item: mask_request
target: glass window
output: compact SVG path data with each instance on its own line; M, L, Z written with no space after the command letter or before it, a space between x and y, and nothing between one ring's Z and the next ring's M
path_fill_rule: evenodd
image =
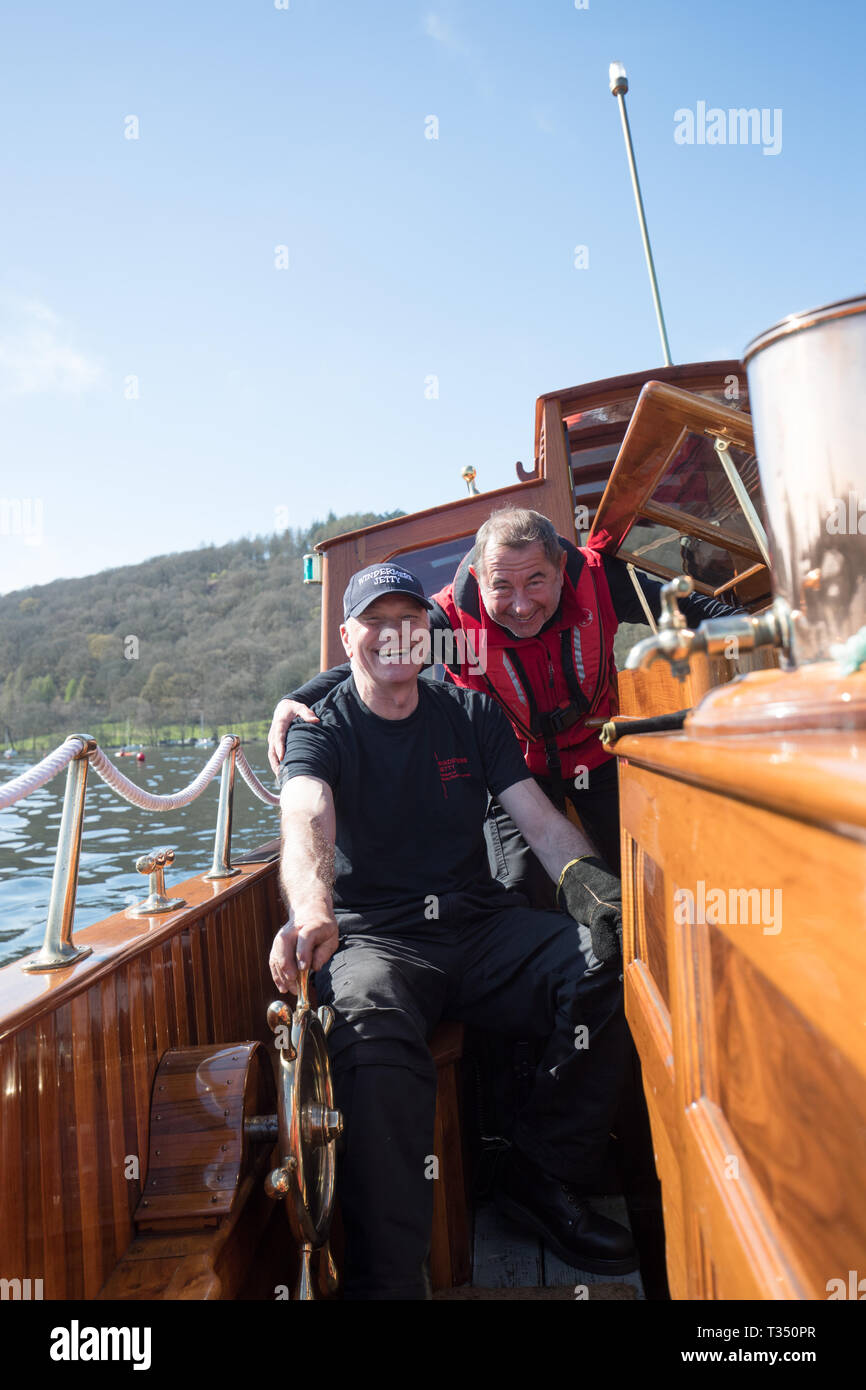
M640 391L637 389L626 396L610 401L603 405L565 415L564 420L569 432L581 431L613 423L629 421L635 409ZM691 394L716 402L730 408L748 411L748 396L744 390L738 399L729 399L724 388L711 388L709 389L692 389Z
M744 556L736 556L722 546L716 546L701 538L681 534L674 529L638 518L625 540L623 548L636 557L641 557L665 568L673 576L683 572L713 590L725 584L750 564Z
M721 525L734 534L754 543L749 526L720 461L712 437L689 432L651 496L651 502L675 508L692 516ZM727 453L763 523L763 503L756 457L730 444Z
M424 588L425 595L429 597L446 587L451 582L462 559L473 547L474 537L473 533L466 537L434 544L411 551L402 552L391 557L403 565L419 578Z

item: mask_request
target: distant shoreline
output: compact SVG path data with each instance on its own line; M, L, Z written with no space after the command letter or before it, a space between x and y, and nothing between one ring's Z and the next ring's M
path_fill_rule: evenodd
M106 753L115 753L124 749L141 750L161 748L183 748L188 750L197 746L200 737L207 738L209 746L216 747L225 734L238 734L243 745L267 743L267 732L246 733L240 725L221 727L216 735L200 735L184 739L139 737L131 736L128 742L113 736L106 738L87 729L70 729L66 734L35 735L24 740L14 748L12 755L23 758L39 755L44 756L63 744L66 738L73 734L80 733L94 738ZM8 745L0 748L4 758L8 750Z

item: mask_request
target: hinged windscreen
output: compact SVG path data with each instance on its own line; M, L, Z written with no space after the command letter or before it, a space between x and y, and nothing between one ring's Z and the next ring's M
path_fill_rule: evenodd
M758 606L771 597L763 505L750 416L726 405L653 381L643 389L600 504L590 534L592 544L660 578L669 579L684 573L690 575L701 592L743 605Z

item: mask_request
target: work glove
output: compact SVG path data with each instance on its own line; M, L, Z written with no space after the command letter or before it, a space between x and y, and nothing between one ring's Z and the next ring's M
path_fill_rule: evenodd
M563 870L556 893L556 903L577 921L585 924L590 932L593 952L599 961L604 962L620 959L622 952L622 906L620 881L599 858L588 856L570 862Z

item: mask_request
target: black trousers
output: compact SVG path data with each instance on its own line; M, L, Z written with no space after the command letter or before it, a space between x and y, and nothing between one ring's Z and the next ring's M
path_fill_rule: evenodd
M505 887L522 894L528 903L553 907L555 887L510 818L497 801L490 799L485 825L485 835L491 872ZM580 817L586 831L597 847L601 856L615 874L620 875L620 833L618 784L616 759L611 759L588 773L588 787L577 789L570 783L565 783L565 792ZM548 779L536 778L536 782L555 804L553 785Z
M433 1141L436 1077L427 1042L438 1020L448 1017L514 1037L547 1039L529 1101L517 1118L513 1142L554 1177L591 1184L601 1166L626 1073L628 1046L619 967L602 966L593 955L587 929L562 913L529 909L515 896L493 885L439 899L438 921L351 923L331 961L315 975L319 999L333 1005L337 1017L329 1039L337 1104L344 1116L344 1148L338 1168L338 1188L346 1240L344 1297L359 1299L418 1299L430 1296L427 1266L432 1219Z
M638 1202L655 1202L660 1213L660 1199L649 1119L644 1093L640 1061L634 1044L629 1036L627 1074L620 1111L614 1118L613 1124L622 1142L623 1182ZM554 905L555 887L505 811L494 799L490 801L485 824L485 835L491 872L500 883L537 907ZM588 787L580 789L567 785L566 790L588 834L614 873L621 874L619 801L616 759L611 759L588 774ZM537 778L538 785L554 801L552 783Z

